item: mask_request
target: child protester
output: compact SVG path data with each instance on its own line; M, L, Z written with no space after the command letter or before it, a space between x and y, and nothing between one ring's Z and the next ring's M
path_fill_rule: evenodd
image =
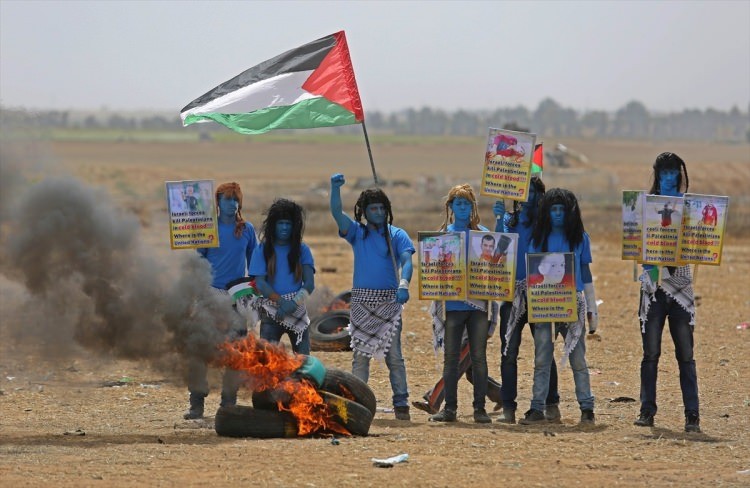
M310 343L308 327L310 322L305 305L306 298L314 291L314 263L312 254L308 246L302 242L305 216L303 208L293 201L281 198L275 200L268 210L261 234L261 240L250 261L249 274L255 276L257 288L264 297L256 301L256 306L261 314L260 337L270 342L278 343L285 332L288 336L294 352L300 354L310 354Z
M598 326L598 315L590 264L592 260L589 234L585 232L578 203L574 194L568 190L556 188L546 192L540 203L538 218L533 233L528 253L571 252L575 254L575 272L577 296L577 321L569 323L554 323L556 332L564 337L562 365L569 359L575 384L575 392L581 411L581 424L595 424L594 397L591 391L588 367L585 357L585 317L589 319L589 331L593 333ZM519 423L528 425L548 422L544 411L549 389L550 367L553 360L553 323L534 323L535 364L531 406Z

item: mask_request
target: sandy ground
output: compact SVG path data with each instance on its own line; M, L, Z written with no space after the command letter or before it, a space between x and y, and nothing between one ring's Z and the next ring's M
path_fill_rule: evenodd
M750 330L736 327L750 320L750 247L738 238L728 239L721 267L700 267L695 288L701 297L695 334L701 405L701 434L684 434L682 407L674 349L665 333L658 391L659 411L654 428L633 427L639 404L610 401L619 397L638 398L641 347L636 311L638 289L630 262L621 261L616 237L601 231L594 240L594 272L598 297L602 300L599 339L587 342L592 388L596 398L596 426L581 428L570 369L560 372L563 424L529 427L501 424L475 425L471 418L471 389L464 379L459 384L459 423L445 425L427 422L427 414L413 409L411 422L396 421L391 412L388 372L383 364L373 364L370 383L378 398L378 411L368 437L341 438L337 446L328 438L274 439L269 440L221 438L214 433L211 415L218 406L219 373L212 373L205 421L183 421L181 415L187 405L187 391L182 381L139 363L100 357L85 350L60 362L46 359L22 343L0 340L0 486L162 486L211 484L215 486L499 486L611 486L750 486L750 381L745 370L750 356ZM403 342L411 400L417 399L439 378L441 363L432 350L427 304L414 299L406 306ZM337 271L318 273L318 286L337 292L350 288L351 254L345 241L313 233L308 239L318 264ZM525 333L519 364L519 414L529 406L533 353L530 335ZM349 369L351 352L316 353L326 365ZM500 340L495 335L488 346L491 376L499 377ZM370 459L387 457L408 452L409 460L390 469L374 467ZM2 307L6 311L19 292L17 286L2 277ZM147 243L165 239L158 224L146 228ZM747 184L747 160L736 165ZM250 404L249 392L241 390L239 403ZM620 183L628 178L628 171L620 172ZM66 161L82 157L77 152ZM221 166L222 177L230 170Z

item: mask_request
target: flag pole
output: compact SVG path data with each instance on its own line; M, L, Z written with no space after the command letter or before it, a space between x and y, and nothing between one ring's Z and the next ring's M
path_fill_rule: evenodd
M380 187L379 182L377 177L369 139L364 120L362 120L362 126L368 154L372 172L375 186Z

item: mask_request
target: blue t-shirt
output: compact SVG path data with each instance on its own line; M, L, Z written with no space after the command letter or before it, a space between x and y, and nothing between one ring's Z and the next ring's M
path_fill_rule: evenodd
M446 300L445 305L445 311L472 311L476 309L468 304L464 301L452 300ZM459 231L463 230L465 233L465 252L464 256L468 256L470 229L466 228L458 230ZM456 232L457 230L453 224L449 224L446 229L449 232ZM480 225L477 230L486 232L489 230L485 227Z
M267 273L267 265L263 250L263 245L259 244L252 256L249 268L249 275L254 276L263 276L276 293L282 295L298 291L302 287L303 283L301 279L299 281L295 280L294 274L293 270L289 268L288 257L290 249L290 245L274 245L276 266L273 279L268 280ZM312 254L310 249L305 243L301 243L300 262L302 266L308 265L314 268L314 263Z
M391 257L388 253L388 247L383 230L379 232L369 228L365 238L365 225L352 220L346 234L342 237L352 246L354 257L353 287L382 290L387 289L397 289L399 280L395 273ZM413 244L407 233L402 229L390 224L391 242L397 267L400 267L400 255L405 252L414 253L415 249Z
M251 223L245 221L245 228L239 238L234 235L235 223L218 223L218 229L220 247L212 248L201 248L196 251L210 262L212 269L212 286L224 290L229 282L246 276L247 269L257 243L255 232Z
M503 231L506 233L515 233L519 235L518 244L516 264L516 280L521 280L525 279L527 275L526 260L526 255L528 251L531 239L533 229L533 225L526 226L527 222L522 221L523 217L522 215L516 225L512 228L509 224L511 214L506 213L503 220Z
M576 287L578 292L583 291L583 282L581 272L581 264L592 264L592 258L590 246L590 239L588 234L584 231L583 241L577 245L573 251L575 255L575 265ZM548 248L546 252L571 252L569 244L564 235L551 234L548 238ZM537 253L542 252L541 245L537 246L535 242L532 241L529 246L528 253Z

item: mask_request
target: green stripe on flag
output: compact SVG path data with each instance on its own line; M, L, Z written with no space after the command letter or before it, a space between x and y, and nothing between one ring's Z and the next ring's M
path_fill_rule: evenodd
M202 120L212 120L240 133L247 134L261 134L276 129L301 129L347 125L358 123L354 114L341 106L321 97L305 100L294 105L286 106L271 107L248 113L234 114L209 113L188 115L183 122L186 126Z

